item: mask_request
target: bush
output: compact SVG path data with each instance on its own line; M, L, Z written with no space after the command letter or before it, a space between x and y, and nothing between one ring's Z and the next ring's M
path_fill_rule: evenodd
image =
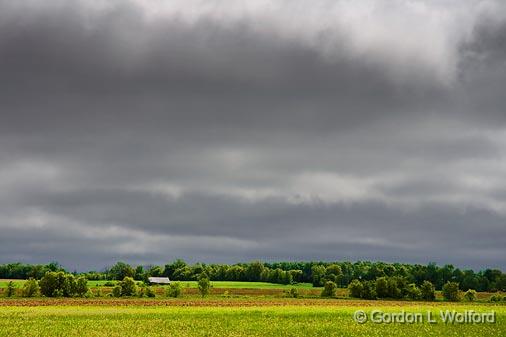
M422 294L420 290L413 282L406 287L406 297L412 300L416 300L420 299Z
M210 281L208 277L204 275L205 276L201 276L198 281L198 290L202 297L206 296L209 293L211 285L210 286Z
M37 281L33 279L30 279L25 282L25 283L22 290L22 296L25 297L32 297L36 296L39 292L39 288L40 289Z
M121 291L122 289L120 285L116 285L112 290L112 296L117 297L121 297Z
M41 279L39 283L41 295L48 297L53 297L56 293L59 287L58 277L56 272L46 272L46 273Z
M92 298L95 297L95 296L91 290L89 288L85 294L84 293L82 297L88 298Z
M113 287L117 284L116 283L112 281L108 281L104 283L104 286L109 287Z
M97 297L101 297L102 295L100 288L96 288L96 290L94 296Z
M428 281L424 281L421 286L420 289L421 293L421 297L422 299L427 301L431 301L435 300L435 289L434 285L430 282Z
M464 294L464 299L467 301L475 301L476 299L476 291L472 289L468 289Z
M75 291L76 289L76 294L81 297L85 296L89 289L88 290L87 279L84 277L82 276L77 279L76 284Z
M75 296L76 292L76 281L74 275L70 274L66 274L62 272L57 273L61 275L59 275L60 278L63 274L63 281L60 289L62 293L62 296L66 297L70 297Z
M321 293L321 297L335 297L336 295L337 287L336 283L331 281L327 281L326 283L325 281L324 287Z
M146 296L152 298L154 298L156 296L155 293L151 287L147 287L146 290Z
M457 282L448 282L443 286L442 291L443 295L446 300L455 302L460 300L460 296L459 285Z
M172 282L174 283L170 283L170 284L166 291L166 296L176 298L181 296L182 294L182 287L180 283L178 282Z
M5 292L5 296L8 297L13 297L11 296L15 295L15 291L16 287L13 281L10 281L7 285Z
M139 297L143 297L145 294L145 288L144 286L140 286L139 288L138 286L137 296Z
M71 297L76 295L77 292L81 297L86 293L87 289L87 283L86 278L80 276L80 279L84 279L84 285L80 283L80 292L78 292L78 286L75 277L71 274L67 274L63 272L46 272L44 276L40 279L40 288L41 294L47 297ZM85 288L84 290L83 285Z
M299 293L297 288L292 288L286 291L285 292L285 296L292 298L296 298L299 297Z
M120 284L121 292L121 296L134 296L137 292L137 286L134 281L132 277L131 277L126 276Z
M499 293L495 293L497 294L493 294L489 299L489 301L494 302L506 301L506 296L503 296Z
M359 298L362 296L363 286L363 284L358 280L356 279L352 281L348 286L349 293L351 297Z

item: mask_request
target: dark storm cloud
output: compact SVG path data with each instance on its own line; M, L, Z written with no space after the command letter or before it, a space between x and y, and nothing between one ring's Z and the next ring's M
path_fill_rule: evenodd
M505 46L506 8L498 1L435 2L366 1L361 4L348 1L254 2L242 5L228 1L158 3L154 1L0 1L0 262L58 260L73 268L99 268L119 258L138 263L160 263L176 257L213 262L259 259L379 259L421 262L452 262L472 267L506 266L504 250L506 205L503 196L506 185L504 150L506 140L503 89L506 84Z

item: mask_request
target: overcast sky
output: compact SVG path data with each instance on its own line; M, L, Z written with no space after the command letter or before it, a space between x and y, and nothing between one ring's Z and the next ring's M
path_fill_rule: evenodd
M0 263L58 261L73 270L100 269L120 259L135 264L161 264L180 257L191 262L234 262L254 260L378 260L398 262L453 264L471 268L506 267L506 2L499 0L370 1L334 0L239 1L235 0L87 0L0 0Z

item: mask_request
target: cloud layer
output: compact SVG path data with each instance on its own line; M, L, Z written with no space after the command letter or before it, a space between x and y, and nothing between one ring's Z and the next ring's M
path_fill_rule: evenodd
M160 263L179 257L192 261L227 262L250 260L367 259L426 263L430 261L473 267L506 267L504 242L506 238L506 116L503 89L506 85L506 6L500 1L248 1L112 1L6 1L0 0L0 247L0 263L17 260L37 263L55 259L74 269L100 268L120 258L133 263Z

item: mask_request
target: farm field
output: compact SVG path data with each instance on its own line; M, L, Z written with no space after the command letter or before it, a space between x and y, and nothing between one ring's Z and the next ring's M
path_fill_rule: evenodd
M273 283L261 282L255 282L233 281L212 281L213 286L216 288L224 288L247 289L289 289L294 287L301 289L322 289L320 288L313 288L312 283L301 283L290 285L277 284ZM183 287L192 288L197 288L197 281L175 281L180 283ZM88 281L88 286L92 287L101 286L108 282L117 282L115 281L109 281L101 280L99 281Z
M224 288L247 289L289 289L294 287L300 289L322 289L320 288L313 288L312 283L300 283L292 285L287 285L263 282L249 282L227 281L212 281L213 286L216 288ZM89 287L99 287L103 286L108 282L118 282L114 281L99 280L97 281L91 280L87 282ZM179 281L183 287L193 288L197 288L197 281ZM5 279L0 279L0 288L6 287L7 283L12 280ZM26 280L18 280L16 279L11 281L13 281L16 285L21 286Z
M416 303L377 301L350 301L338 300L322 301L320 305L314 305L314 301L302 299L282 301L283 305L277 305L260 299L250 300L250 306L244 306L241 301L228 301L218 302L205 298L200 304L208 302L209 306L197 304L189 307L174 300L170 305L139 306L111 305L104 302L102 305L34 306L8 306L0 307L0 336L155 336L328 336L506 336L506 307L488 304L478 304ZM492 310L496 311L496 323L474 324L445 324L440 321L434 324L425 323L411 324L379 324L368 322L364 324L357 324L353 319L353 315L356 310L369 311L373 308L388 312L425 312L430 309L436 318L440 310L474 310L478 312L487 312Z

